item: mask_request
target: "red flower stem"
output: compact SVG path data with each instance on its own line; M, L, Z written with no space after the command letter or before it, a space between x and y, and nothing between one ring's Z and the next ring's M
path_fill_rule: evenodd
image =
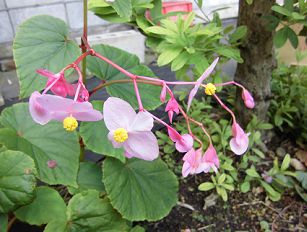
M215 84L215 86L222 86L231 85L232 84L237 86L243 89L245 89L242 85L234 81L231 81L227 82Z
M97 86L91 91L89 93L90 96L99 90L105 87L109 86L113 84L128 83L130 83L134 81L130 79L123 79L121 80L116 80L105 82L102 83ZM151 81L135 80L139 83L151 84L152 85L160 86L160 84L159 83L149 82Z
M203 144L201 140L196 137L193 133L190 126L190 119L180 105L179 104L179 109L181 113L185 119L188 127L189 134L200 144L200 148L202 149L203 148ZM209 139L210 141L210 138Z
M133 79L133 83L135 91L136 96L138 103L139 107L139 111L144 111L144 109L142 103L141 98L137 84L137 83L136 79Z
M211 137L201 122L199 122L190 117L187 118L193 123L199 126L200 128L201 126L201 128L204 132L208 138L209 140L209 142L212 146L212 141Z
M213 95L219 103L225 110L229 112L232 117L234 122L236 122L236 119L234 113L224 104L216 94L213 94Z

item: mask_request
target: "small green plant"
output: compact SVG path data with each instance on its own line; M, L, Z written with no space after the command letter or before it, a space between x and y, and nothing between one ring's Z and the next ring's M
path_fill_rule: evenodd
M287 133L289 132L293 134L293 136L300 140L305 141L307 140L307 103L305 100L307 96L307 77L306 79L307 68L303 66L290 66L280 65L273 74L272 87L272 94L273 98L271 101L271 106L269 109L269 115L273 124L282 132Z

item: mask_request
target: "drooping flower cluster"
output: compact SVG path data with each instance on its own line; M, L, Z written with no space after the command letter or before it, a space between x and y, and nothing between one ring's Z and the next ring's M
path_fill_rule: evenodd
M82 82L82 78L79 78L78 83L73 85L73 84L68 83L64 77L64 72L54 74L46 70L37 70L38 73L48 78L48 80L45 89L42 94L37 91L32 93L29 100L29 111L34 121L42 125L46 125L49 121L54 120L63 122L63 127L68 131L74 131L78 126L77 120L82 121L97 121L102 119L102 113L94 109L92 105L88 100L89 93ZM67 96L74 96L74 100L65 97ZM48 90L49 90L56 95L47 94Z
M44 69L36 70L41 75L48 78L45 90L41 93L35 91L31 96L29 102L29 110L34 121L42 125L46 124L51 120L62 121L64 128L68 131L74 131L78 126L78 121L98 121L103 119L102 113L94 109L92 105L89 101L89 93L82 80L82 75L80 70L76 63L80 62L87 55L93 55L108 63L130 78L134 85L135 93L139 106L139 112L137 112L124 100L114 97L110 97L105 101L103 109L104 121L106 126L109 131L108 135L108 139L114 148L124 148L126 158L135 157L141 159L150 161L156 159L159 154L159 149L157 140L155 136L152 132L154 121L163 124L167 129L169 137L174 143L178 152L186 153L183 157L182 175L185 177L190 174L207 173L211 170L217 173L219 166L219 159L209 134L201 123L193 119L187 115L177 101L168 85L184 84L193 86L188 99L187 112L191 105L192 101L200 87L203 87L205 94L214 97L223 108L231 114L232 118L232 134L233 138L230 141L230 148L237 155L242 155L247 151L249 142L248 138L249 134L244 132L237 122L234 114L221 100L216 94L217 86L221 86L233 84L242 88L242 98L247 108L253 109L254 105L254 101L250 93L241 85L233 81L219 84L208 83L204 84L203 82L213 71L218 62L218 58L210 65L196 82L169 82L149 77L135 75L125 70L91 49L79 57L76 62L66 67L60 72L56 74ZM170 124L172 124L174 116L180 114L186 119L188 126L188 133L182 135L172 127L162 120L144 109L138 88L137 81L142 81L157 84L161 86L160 100L164 104L167 94L171 97L166 104L165 111L168 115ZM193 123L199 126L203 130L209 141L209 145L204 153L202 140L194 135L190 128L189 123ZM80 76L76 84L71 84L65 80L64 71L69 68L74 68ZM194 147L194 140L197 140L200 145L196 150ZM53 168L57 164L50 161L48 167ZM55 95L47 94L49 90Z

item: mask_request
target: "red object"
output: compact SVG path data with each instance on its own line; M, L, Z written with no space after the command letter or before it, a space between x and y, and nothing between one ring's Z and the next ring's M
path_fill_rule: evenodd
M164 15L171 12L179 12L177 11L184 12L192 12L192 3L189 1L173 1L171 2L162 2L162 14ZM149 10L147 10L145 15L147 19L151 19ZM167 18L171 19L173 21L177 21L177 16L171 16ZM186 13L183 17L184 19L187 17Z

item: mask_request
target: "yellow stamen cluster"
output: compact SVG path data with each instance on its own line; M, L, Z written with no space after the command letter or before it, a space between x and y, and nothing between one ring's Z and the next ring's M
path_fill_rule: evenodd
M216 88L214 84L210 83L208 83L205 87L205 92L207 95L211 95L215 94L216 90Z
M66 117L63 121L63 128L67 130L68 131L72 132L73 131L78 127L78 123L76 119L74 117L70 116L68 117Z
M123 128L119 128L115 130L113 134L113 137L115 141L121 143L125 142L128 138L128 134L127 130L126 130Z

